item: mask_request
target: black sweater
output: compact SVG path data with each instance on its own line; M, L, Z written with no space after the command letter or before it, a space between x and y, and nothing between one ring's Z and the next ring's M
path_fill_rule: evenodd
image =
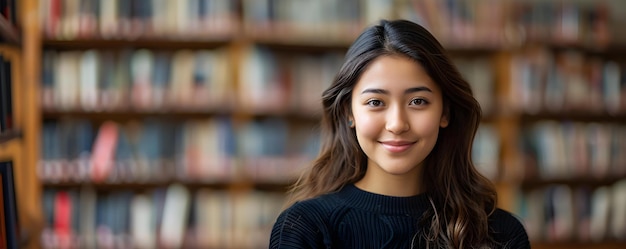
M382 248L425 248L425 240L417 235L419 228L418 223L422 215L430 205L426 194L409 197L396 197L381 195L364 191L352 185L348 185L338 192L299 202L290 207L281 213L273 227L270 240L270 248L353 248L357 249ZM497 248L530 248L528 237L521 222L505 210L497 209L489 218L490 235L500 244Z

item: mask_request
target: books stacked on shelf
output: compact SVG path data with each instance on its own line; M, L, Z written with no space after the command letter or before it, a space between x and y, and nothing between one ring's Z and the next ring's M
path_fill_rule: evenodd
M10 131L15 128L13 125L13 91L12 70L11 61L6 59L0 54L0 134Z
M496 84L495 81L495 76L494 67L491 62L492 61L491 57L482 56L475 58L470 57L470 58L459 56L453 57L453 62L460 71L463 76L470 84L472 88L474 96L480 104L482 110L483 116L488 116L496 111L495 108L495 98L496 94L495 89Z
M309 41L327 43L346 43L353 39L361 30L361 6L364 1L356 0L299 1L282 0L242 0L242 14L244 33L258 40L282 38L291 41Z
M496 129L492 124L482 123L479 127L473 142L472 151L472 159L475 166L480 173L491 180L498 180L501 171L498 165L500 164L500 137Z
M550 185L540 188L533 189L519 195L518 209L516 213L523 219L525 225L531 241L558 242L589 242L626 241L626 180L622 180L609 185L594 187L582 185L578 186L559 184Z
M234 124L229 117L216 117L207 119L174 122L149 119L124 123L106 121L99 125L86 120L71 120L49 121L44 123L42 129L42 157L38 168L41 181L49 183L162 183L174 181L197 183L224 183L244 181L275 183L286 183L296 178L299 169L307 164L315 155L319 148L319 132L311 125L290 125L286 120L279 118L271 118L256 120L241 124Z
M545 48L532 48L515 56L511 65L511 85L512 96L519 96L511 99L510 104L526 113L533 114L544 112L553 113L563 112L570 113L587 113L592 114L596 113L614 115L623 114L626 109L626 84L626 74L624 74L624 66L617 61L605 59L600 56L588 55L581 50L568 50L557 52L552 52Z
M43 205L46 225L42 234L42 245L46 248L203 248L268 248L269 233L283 202L283 193L253 191L234 194L221 190L202 188L193 190L177 184L141 191L97 191L88 187L78 189L48 188L43 191Z
M227 111L232 109L234 104L234 93L231 75L232 66L227 53L223 49L207 50L192 50L156 51L145 49L113 51L91 49L86 51L62 51L48 50L44 52L42 71L42 106L44 110L97 112L106 111L153 111L164 112L182 110L189 112L200 111Z
M523 43L545 43L559 45L571 45L582 46L591 48L604 49L609 45L612 39L611 34L611 4L617 4L606 1L513 1L510 11L510 17L513 25L511 25L506 28L515 30L520 34L519 41Z
M238 68L240 75L240 82L238 86L239 109L251 113L267 114L298 113L310 116L319 116L321 109L321 92L330 85L336 73L339 69L343 61L343 55L338 52L310 53L294 53L274 51L262 46L250 47L244 54L242 65Z
M148 39L156 37L161 39L184 40L213 40L226 39L234 35L238 22L236 11L236 1L224 0L184 0L179 1L157 0L50 0L41 2L41 11L42 29L47 38L59 40L90 39Z
M626 177L626 157L623 152L626 148L626 128L623 124L599 123L541 121L527 127L521 135L522 146L526 168L526 178L531 179L535 178L548 179L563 179L590 178L601 179Z
M432 32L445 46L452 48L481 48L485 49L494 48L499 48L514 41L507 40L504 32L506 25L513 21L508 14L509 10L509 1L486 0L480 1L455 0L449 1L426 0L421 1L396 1L396 9L397 17L414 21L422 25Z

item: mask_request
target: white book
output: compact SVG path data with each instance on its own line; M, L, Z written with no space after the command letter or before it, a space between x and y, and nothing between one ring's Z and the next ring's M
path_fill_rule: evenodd
M181 248L187 225L187 219L190 203L190 195L188 190L183 186L179 184L172 184L167 189L163 211L163 215L162 222L159 233L162 245L166 248Z
M212 69L211 73L212 77L211 81L213 82L209 91L214 104L218 103L221 108L226 109L233 108L236 103L235 103L233 75L233 67L231 57L231 52L226 49L218 49L213 51L212 62Z
M238 193L233 195L233 236L235 239L233 243L234 248L253 248L255 240L255 232L259 230L256 222L259 218L260 214L260 201L254 193Z
M498 172L499 149L500 147L498 133L493 126L484 123L480 125L473 143L474 143L472 152L472 156L475 166L479 172L489 179L496 179Z
M152 73L154 60L152 51L145 49L141 49L134 52L131 59L131 71L132 91L131 89L132 96L131 100L132 100L133 107L144 110L151 108L152 100L151 101L152 93Z
M183 31L185 35L195 38L201 33L200 26L200 21L199 12L200 4L200 0L187 0L185 8L186 14L185 13L186 21L186 25Z
M99 52L94 49L83 52L81 59L80 66L80 80L81 88L80 86L81 93L80 91L81 106L83 110L88 111L93 111L98 108L98 90L99 68L100 70L99 61Z
M190 0L177 0L176 3L176 7L171 11L176 11L176 17L175 24L176 22L175 32L176 34L180 34L184 35L190 32L190 29L189 29L191 21L188 15L189 15L189 4Z
M626 180L620 180L612 186L612 209L611 230L610 232L613 237L618 240L622 240L622 241L626 239Z
M206 248L227 248L228 242L231 236L231 228L230 221L231 217L229 216L228 212L232 207L230 194L220 191L208 191L202 193L203 197L201 217L202 222L201 226L204 228L206 237L203 241L209 246Z
M153 203L149 197L142 194L138 194L133 197L131 205L131 213L130 232L134 246L138 249L146 249L155 248L156 242L155 238L156 232L154 217Z
M195 56L193 51L189 50L180 50L174 53L172 61L172 69L170 89L171 96L171 103L178 108L188 108L192 102L193 90L193 80L194 58Z
M476 59L471 62L472 68L471 75L469 78L470 82L469 82L472 86L474 94L480 105L484 113L490 113L493 109L493 96L495 96L494 85L494 78L493 67L490 62L489 58L479 58L481 59Z
M596 242L603 241L606 237L608 230L609 214L611 203L610 192L607 186L603 186L598 188L593 192L592 199L592 204L591 227L590 229L591 233L591 239Z
M56 37L61 39L70 40L74 39L77 37L80 25L80 0L64 0L62 6L62 20L61 24L62 30L61 37Z
M80 86L78 77L79 77L78 65L80 56L79 52L72 51L70 52L64 52L60 53L57 67L54 74L56 83L55 88L55 105L61 110L68 110L75 109L77 106Z
M152 14L151 18L152 26L152 30L156 37L164 37L167 35L168 19L167 20L168 15L167 11L171 11L171 9L168 9L168 2L173 2L175 1L161 0L152 0Z
M109 0L103 1L99 1L100 5L99 12L100 10L99 17L99 23L100 35L105 39L109 39L114 37L118 32L118 0ZM123 0L121 1L127 1Z

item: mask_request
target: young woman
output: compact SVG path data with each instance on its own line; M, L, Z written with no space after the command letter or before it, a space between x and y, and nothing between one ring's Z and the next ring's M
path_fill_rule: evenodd
M527 235L521 223L511 214L496 207L496 192L492 183L478 173L471 160L471 146L481 118L480 106L473 96L470 86L462 77L440 44L426 29L408 20L385 21L364 31L349 48L345 61L333 83L323 94L324 117L322 121L324 136L320 154L310 169L294 186L291 204L278 218L271 233L270 248L526 248L530 248Z

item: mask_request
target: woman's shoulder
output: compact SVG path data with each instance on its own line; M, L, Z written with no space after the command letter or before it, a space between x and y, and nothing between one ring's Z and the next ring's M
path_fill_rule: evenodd
M528 238L525 228L521 219L513 214L505 210L498 208L489 216L489 222L490 230L495 240L500 243L508 245L506 248L530 248L530 244Z
M296 202L283 211L282 214L298 214L311 215L324 216L329 212L335 210L343 204L337 197L336 199L333 193L324 195Z
M273 227L270 240L270 248L282 248L289 244L292 249L295 244L304 247L307 245L314 248L323 247L326 238L330 237L332 233L328 225L330 218L335 210L342 205L333 195L325 195L300 201L295 203L280 213Z

